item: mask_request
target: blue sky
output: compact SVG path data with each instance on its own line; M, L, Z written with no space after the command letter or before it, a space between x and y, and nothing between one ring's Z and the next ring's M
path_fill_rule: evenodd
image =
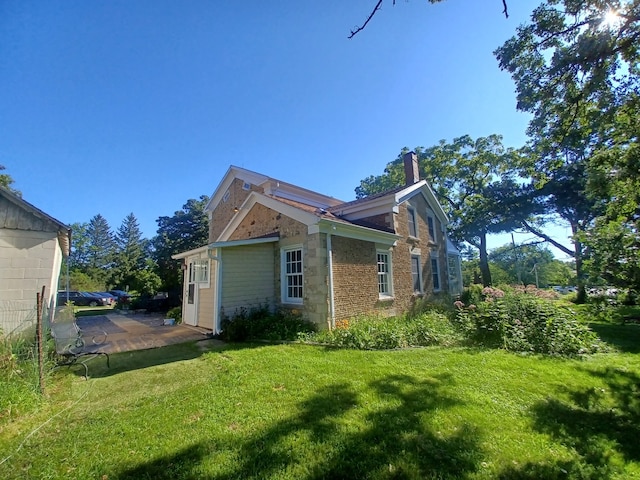
M171 215L189 199L211 194L231 163L348 201L363 177L380 174L402 147L428 146L466 134L476 137L501 133L507 146L519 147L525 143L528 117L515 111L514 85L508 74L500 71L492 52L513 34L517 26L525 21L540 0L508 1L510 18L504 19L501 0L448 0L435 6L419 0L386 2L365 30L348 41L349 30L363 23L376 0L272 1L55 1L3 0L0 11L0 159L25 199L65 223L86 222L100 212L115 231L129 212L136 214L145 238L155 235L157 217ZM558 229L556 237L565 242L568 229ZM509 241L501 236L492 247Z

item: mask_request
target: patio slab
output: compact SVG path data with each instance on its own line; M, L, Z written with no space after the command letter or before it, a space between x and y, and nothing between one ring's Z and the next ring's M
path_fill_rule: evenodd
M207 340L211 342L218 342L211 339L211 330L185 325L164 325L164 316L159 314L143 314L139 313L123 314L114 312L103 315L77 318L77 322L81 329L86 343L90 345L94 337L100 343L106 332L106 341L100 344L100 350L106 353L115 353L154 348L192 341Z

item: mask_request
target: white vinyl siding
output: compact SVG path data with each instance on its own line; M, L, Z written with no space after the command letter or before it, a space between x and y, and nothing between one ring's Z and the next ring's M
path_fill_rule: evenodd
M269 243L249 246L228 247L221 249L222 288L220 305L224 310L225 315L232 316L239 307L250 308L266 304L272 307L274 303L274 293L275 289L274 280L275 271L274 264L273 245Z

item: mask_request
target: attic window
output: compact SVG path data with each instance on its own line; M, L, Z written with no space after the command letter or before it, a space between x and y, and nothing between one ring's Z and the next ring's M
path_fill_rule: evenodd
M230 196L230 192L231 191L227 190L222 199L222 201L226 203L228 200Z
M246 182L245 183L244 181L242 189L247 191L251 189L251 184Z

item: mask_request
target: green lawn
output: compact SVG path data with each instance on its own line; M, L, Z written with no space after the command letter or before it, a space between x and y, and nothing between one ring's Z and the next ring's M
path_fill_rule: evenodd
M239 345L203 352L195 343L112 356L110 370L101 358L90 363L91 378L86 382L76 371L61 370L49 383L49 399L37 412L0 425L0 479L176 479L465 478L469 479L608 478L640 478L640 325L615 326L600 324L598 333L619 351L576 360L519 355L498 350L438 347L391 351L352 351L305 345Z

